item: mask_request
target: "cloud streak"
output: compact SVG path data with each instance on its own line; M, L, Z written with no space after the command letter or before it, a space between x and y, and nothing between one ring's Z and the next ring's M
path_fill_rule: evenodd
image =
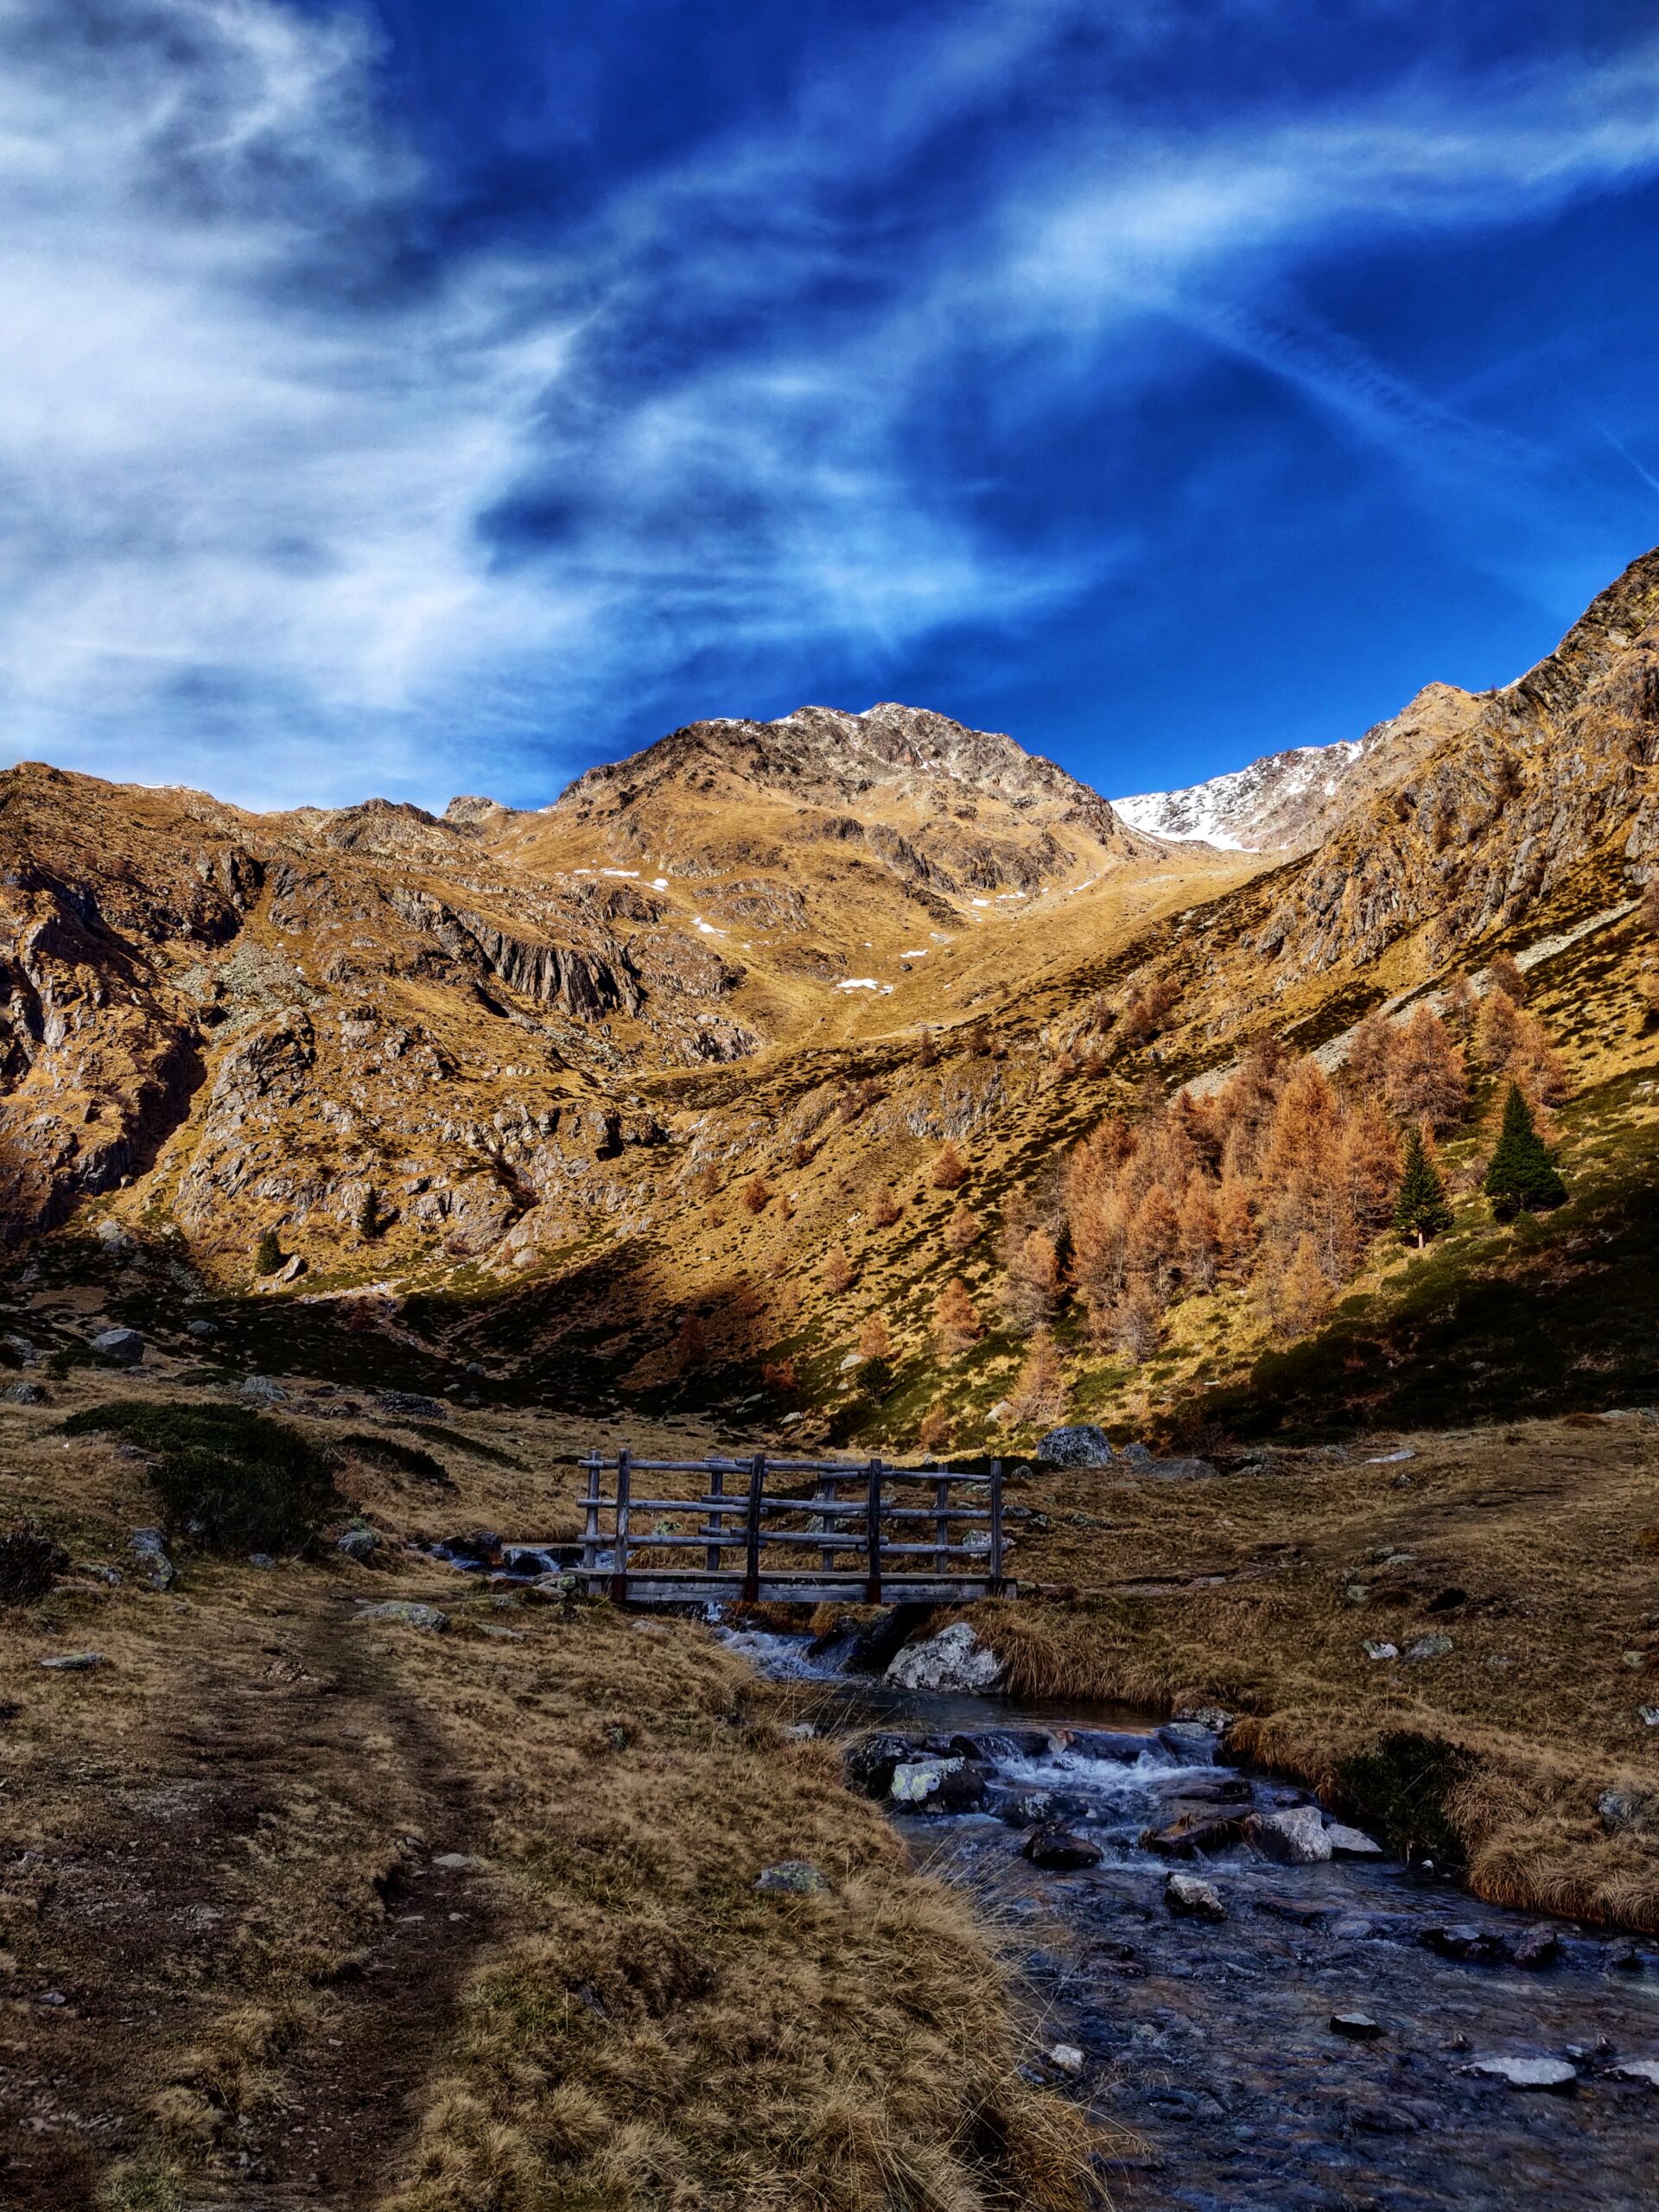
M1056 4L969 7L811 77L781 118L709 138L680 161L623 181L569 229L438 251L429 217L443 192L382 111L383 54L358 17L319 18L271 0L0 0L0 703L15 750L150 780L194 780L258 804L392 791L432 800L491 770L527 798L648 717L690 671L724 684L851 651L875 666L931 634L1035 621L1131 561L1135 531L1109 514L1088 536L1014 535L992 519L987 490L1043 418L1133 397L1166 373L1168 328L1295 389L1360 438L1434 480L1529 467L1525 444L1405 381L1293 302L1298 271L1402 233L1506 225L1659 171L1659 53L1428 82L1193 124L1113 90L1113 76L1180 32L1179 16L1148 7L1115 22L1089 98L1023 131L1007 120L1007 92L1077 40L1089 12ZM939 412L981 389L998 429L942 451ZM978 144L969 185L935 192L931 166L961 159L964 134Z

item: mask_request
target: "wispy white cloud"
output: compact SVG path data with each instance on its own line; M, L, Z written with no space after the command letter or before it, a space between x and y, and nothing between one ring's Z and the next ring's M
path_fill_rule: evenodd
M975 474L941 468L927 422L942 398L1018 359L997 400L1018 414L1133 391L1161 372L1156 329L1172 324L1286 382L1410 469L1513 472L1528 454L1441 395L1422 393L1293 303L1297 270L1362 243L1430 226L1501 224L1659 168L1659 52L1400 88L1179 128L1107 92L1036 134L988 141L978 183L903 229L868 211L980 117L1099 11L1028 0L966 7L819 73L766 130L747 124L626 187L545 248L428 255L421 220L431 183L376 105L381 56L358 17L318 18L273 0L0 0L0 709L14 747L117 774L195 780L261 804L391 790L435 799L492 761L526 796L532 758L553 783L560 743L649 712L675 672L718 659L727 671L856 645L874 658L944 628L1029 620L1132 557L1128 533L1109 515L1088 546L1013 543L983 523ZM1111 36L1127 59L1179 29L1170 10L1150 4L1115 16Z

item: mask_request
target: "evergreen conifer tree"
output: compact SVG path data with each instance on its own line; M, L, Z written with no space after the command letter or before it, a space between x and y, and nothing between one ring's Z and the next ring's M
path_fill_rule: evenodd
M1510 1220L1519 1211L1544 1211L1566 1203L1567 1193L1549 1153L1535 1128L1531 1111L1519 1085L1511 1082L1506 1098L1501 1130L1483 1185L1497 1220Z
M1452 1228L1454 1217L1446 1203L1444 1185L1427 1152L1420 1129L1413 1128L1408 1135L1406 1160L1393 1215L1393 1227L1403 1236L1413 1236L1420 1251L1431 1238Z
M276 1274L283 1264L283 1255L275 1230L268 1228L261 1233L257 1246L254 1259L255 1273L263 1276Z
M365 1242L372 1242L378 1236L380 1226L378 1198L372 1185L366 1190L359 1211L356 1226L359 1236Z

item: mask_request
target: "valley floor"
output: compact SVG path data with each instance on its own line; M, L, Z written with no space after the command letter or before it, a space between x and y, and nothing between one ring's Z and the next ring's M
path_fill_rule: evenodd
M917 1877L884 1814L844 1789L836 1746L796 1732L803 1694L760 1681L701 1624L526 1599L397 1548L388 1565L186 1560L171 1590L144 1588L127 1542L158 1511L142 1453L59 1424L113 1395L185 1394L165 1361L134 1379L76 1369L42 1406L3 1408L7 1524L32 1517L65 1543L75 1565L42 1604L0 1611L0 2198L55 2211L172 2212L297 2205L417 2212L644 2205L822 2212L1077 2203L1086 2143L1071 2107L1022 2077L1024 2001L963 1894ZM1649 1932L1659 1929L1659 1426L1634 1414L1261 1452L1228 1473L1178 1482L1114 1467L1025 1474L1010 1485L1021 1599L979 1615L1026 1694L1224 1705L1240 1716L1234 1743L1502 1900ZM388 1537L430 1539L484 1524L523 1539L569 1534L581 1431L543 1413L455 1414L442 1488L387 1472L351 1500ZM757 1893L761 1870L792 1859L823 1871L822 1895ZM445 1633L357 1616L391 1599L442 1607ZM640 1422L625 1440L661 1446L671 1432ZM41 1665L83 1651L103 1662L80 1670Z

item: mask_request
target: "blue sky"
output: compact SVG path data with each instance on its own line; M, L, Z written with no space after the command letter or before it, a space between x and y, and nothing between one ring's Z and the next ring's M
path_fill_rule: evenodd
M540 804L580 769L697 716L899 698L1013 733L1113 794L1188 782L1285 746L1354 735L1434 677L1481 687L1517 674L1659 530L1659 31L1649 6L1300 0L0 0L0 710L10 753L270 805L476 791Z

